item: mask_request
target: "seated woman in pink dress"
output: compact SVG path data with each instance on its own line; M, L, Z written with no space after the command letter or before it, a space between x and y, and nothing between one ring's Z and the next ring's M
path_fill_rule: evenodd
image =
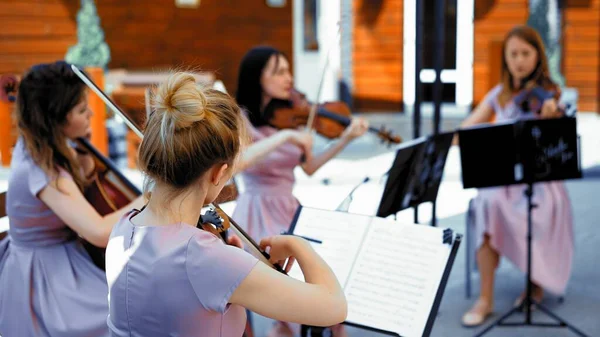
M90 118L92 114L87 103L87 88L65 62L36 65L26 73L19 85L16 114L20 136L12 154L6 204L10 225L8 236L0 242L0 334L7 336L40 337L45 336L96 337L109 335L106 319L108 310L106 277L104 271L96 266L82 244L80 237L99 247L106 247L113 225L127 210L144 205L141 197L123 209L102 217L85 198L82 191L89 174L94 168L90 157L79 157L68 141L90 134Z
M480 189L474 203L475 219L475 230L477 237L477 261L480 274L480 296L473 306L462 318L462 323L466 326L481 325L493 310L494 300L494 274L501 256L506 257L525 273L527 266L527 201L524 193L526 186L521 185ZM564 293L570 276L573 253L573 221L571 205L565 185L561 182L535 183L533 202L539 206L534 210L533 225L532 258L532 278L534 285L533 296L535 300L541 301L544 289L556 294ZM551 81L542 40L534 29L526 26L518 26L511 30L504 39L502 82L491 90L476 109L463 123L462 127L488 122L495 116L497 121L501 121L528 117L523 108L514 102L515 95L521 91L526 83L534 83L546 88L554 87L558 98L559 88ZM561 115L555 98L543 101L538 118L553 118ZM516 305L520 304L524 297L523 293L517 300Z
M318 155L313 155L310 141L307 146L300 147L290 142L280 142L276 148L270 147L270 151L252 166L248 166L241 174L245 188L238 198L236 207L232 217L238 223L256 240L283 232L288 230L299 204L292 192L295 183L294 170L299 165L309 176L342 150L354 139L364 134L368 128L368 122L361 118L353 118L351 124L336 143ZM265 46L252 48L245 56L240 65L236 98L238 104L245 110L252 139L257 145L264 144L266 140L278 138L279 131L267 123L275 107L290 107L290 91L294 88L288 60L279 50ZM287 325L279 324L271 333L278 336L290 335L293 333ZM303 153L306 159L304 163L299 162ZM306 132L305 137L311 137ZM243 155L250 157L250 153Z
M204 336L241 337L246 323L245 308L274 319L319 326L334 325L346 319L347 305L343 291L331 269L304 239L288 235L271 236L260 241L261 247L269 249L272 263L294 258L306 277L306 282L299 281L276 271L242 249L227 245L213 232L197 228L202 206L213 202L234 172L242 146L245 124L239 108L231 97L216 90L198 88L193 74L180 72L172 75L160 85L153 99L153 111L148 120L144 138L139 148L139 167L150 180L145 189L150 201L143 210L134 210L122 217L113 230L107 249L106 266L109 289L109 312L108 323L112 336ZM241 246L241 242L232 238L230 242Z

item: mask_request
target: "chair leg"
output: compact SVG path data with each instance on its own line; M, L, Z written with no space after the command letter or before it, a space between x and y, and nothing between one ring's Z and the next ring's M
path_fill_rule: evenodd
M467 213L466 224L465 236L466 246L466 255L465 278L465 295L467 299L471 299L472 289L472 272L475 268L476 263L472 260L474 256L473 247L473 231L472 233L473 225L473 200L470 200Z
M467 229L465 234L466 238L466 255L465 278L465 286L466 298L469 299L471 298L471 250L470 233L468 222L467 225Z

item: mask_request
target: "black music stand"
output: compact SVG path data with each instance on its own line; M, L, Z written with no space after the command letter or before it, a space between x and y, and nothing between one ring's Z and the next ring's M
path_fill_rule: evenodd
M489 126L485 125L459 130L463 184L464 188L476 188L522 184L527 184L526 194L528 202L528 214L526 296L522 303L504 314L475 336L482 336L496 326L520 326L567 327L580 336L586 336L585 334L532 299L531 265L532 211L536 206L532 201L534 183L548 181L582 178L579 151L579 141L576 128L576 118L570 117L553 119L529 119ZM542 312L560 323L531 322L531 308L534 304ZM505 323L505 319L520 311L525 311L525 321Z
M419 204L426 202L435 203L442 178L447 156L454 136L454 132L447 132L420 138L408 142L399 148L392 166L388 172L388 179L376 215L380 217L386 217L410 207L416 208ZM432 216L432 226L437 226L435 212ZM415 210L415 219L417 214Z

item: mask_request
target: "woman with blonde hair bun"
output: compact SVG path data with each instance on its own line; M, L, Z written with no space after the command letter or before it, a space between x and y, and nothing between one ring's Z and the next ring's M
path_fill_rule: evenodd
M216 90L197 87L191 73L179 72L172 75L158 87L139 151L139 166L146 175L145 193L151 195L146 208L129 212L115 225L107 249L107 276L109 288L109 327L113 336L161 336L174 335L197 336L241 336L246 322L245 308L270 318L316 326L329 326L345 321L347 305L343 292L332 271L304 239L291 236L270 236L260 242L261 247L269 250L273 262L294 258L305 274L305 283L279 273L240 248L239 238L232 237L228 245L211 232L197 228L202 206L213 201L231 176L243 146L244 124L239 108L231 97Z

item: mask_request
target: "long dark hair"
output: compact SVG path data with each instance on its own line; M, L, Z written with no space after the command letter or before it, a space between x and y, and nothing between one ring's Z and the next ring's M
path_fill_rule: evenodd
M80 102L85 92L85 85L75 74L71 69L70 65L63 61L58 61L54 63L35 65L27 72L19 84L16 115L19 131L23 138L25 147L34 161L38 165L50 176L56 176L58 168L64 169L71 174L74 180L80 188L83 188L83 178L79 172L80 166L72 154L62 129L66 122L68 113Z
M556 91L558 96L559 89L557 85L553 82L551 78L544 46L541 38L537 31L530 26L520 25L513 28L506 36L503 42L502 55L502 82L503 86L502 91L499 96L499 102L501 106L507 103L510 99L512 94L522 89L531 82L547 90L551 90ZM512 75L509 70L506 58L507 41L512 37L517 37L529 44L536 50L538 58L536 66L532 73L520 82L520 87L516 88L514 86Z
M281 55L285 56L281 51L269 46L257 46L248 51L243 58L240 65L238 79L238 84L236 94L236 102L247 111L250 122L256 127L260 126L267 125L269 117L260 109L263 91L260 81L262 73L270 58L274 55L278 56Z

